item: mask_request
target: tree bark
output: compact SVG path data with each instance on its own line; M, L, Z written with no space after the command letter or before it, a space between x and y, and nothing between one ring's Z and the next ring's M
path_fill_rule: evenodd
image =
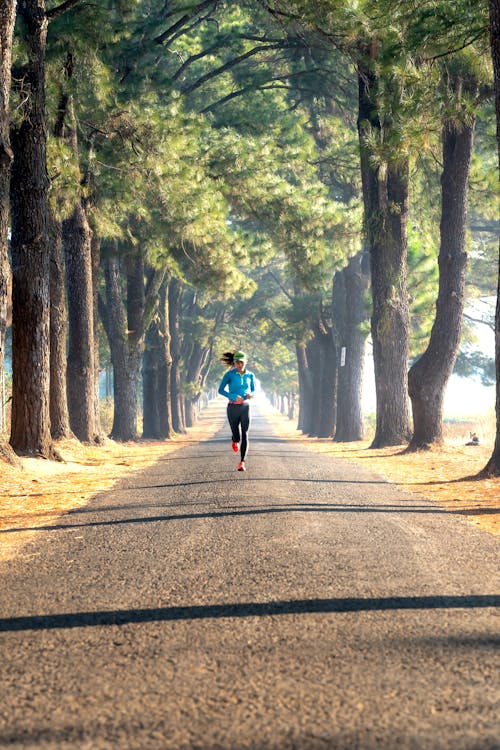
M142 437L146 439L161 439L160 412L160 367L162 343L160 333L158 316L155 316L146 333L142 368L143 390L143 430Z
M160 421L162 437L167 439L172 437L173 433L171 402L172 404L171 387L171 373L172 369L171 342L168 297L168 289L169 283L166 278L160 287L159 298L159 318L160 330L162 335L163 349L159 374L160 390Z
M171 340L171 355L172 359L171 376L171 400L172 422L173 428L176 433L186 433L184 414L183 393L182 393L180 368L181 358L181 342L179 326L180 314L180 306L182 294L182 287L181 283L178 279L174 278L170 282L168 294L168 304L170 328Z
M499 248L499 263L495 325L495 349L496 371L496 433L493 451L489 460L482 472L482 476L500 476L500 246ZM494 73L497 130L497 139L499 167L500 174L500 0L489 0L490 24L490 39Z
M114 416L111 437L120 441L137 440L138 382L145 335L157 307L158 293L165 276L165 270L156 270L144 289L144 266L142 252L140 247L134 254L127 256L126 265L126 307L123 300L123 282L120 261L115 257L108 258L105 265L106 304L100 299L101 316L108 338L113 366L114 404Z
M63 242L66 264L66 276L68 295L68 320L69 318L67 377L68 403L71 428L76 437L85 442L96 442L99 438L99 428L96 419L98 392L95 387L96 379L94 311L95 299L93 285L92 232L88 219L84 196L80 194L70 217L63 222ZM72 97L68 92L68 84L61 84L58 118L54 130L57 137L66 139L70 146L77 170L80 163L76 116ZM68 53L65 66L65 77L68 82L72 77L74 64L72 54Z
M389 160L385 165L373 166L365 138L373 130L381 132L381 125L376 107L377 78L370 68L365 68L359 75L359 106L358 125L366 236L370 252L373 307L371 320L377 405L376 432L371 448L398 445L408 441L410 437L407 379L409 344L409 317L407 293L407 233L409 168L407 160L402 158L398 161Z
M67 376L68 402L71 428L76 437L84 442L94 442L97 436L95 421L96 412L95 401L94 334L94 304L92 278L91 238L92 234L83 205L80 201L75 207L71 216L63 222L63 240L65 253L68 296L68 312L69 326Z
M93 359L94 365L94 404L95 412L94 417L95 441L100 444L104 438L101 424L100 411L100 365L99 342L99 307L98 303L99 291L99 277L101 257L101 239L94 233L92 233L91 242L92 287L93 325L94 337L93 341L94 353Z
M299 407L298 424L297 429L303 432L304 434L308 434L312 427L313 386L311 372L309 367L306 344L301 343L296 345L296 350L298 370L299 390Z
M159 297L158 310L151 323L146 333L145 348L143 360L143 438L167 439L172 436L170 377L171 360L170 355L170 334L168 330L168 311L166 303L166 293L167 283L165 279L159 291Z
M67 317L65 299L65 275L62 245L62 228L60 222L51 216L50 223L50 318L50 413L51 435L54 440L71 436L71 432L68 408L66 376L67 370L66 348L67 338Z
M186 427L190 427L194 425L196 421L196 409L201 395L203 384L203 371L209 352L209 347L203 346L199 341L194 340L190 355L186 362L186 377L187 383L190 389L190 395L185 398L185 417Z
M334 336L337 340L338 356L337 421L334 441L339 442L349 442L363 439L362 389L366 341L367 334L362 330L362 324L367 322L366 293L369 286L368 256L363 251L350 259L347 266L335 276L333 288L332 307L332 315L334 326Z
M459 348L465 292L465 273L467 258L465 243L469 173L473 142L474 122L457 124L455 120L447 120L444 124L442 136L443 158L440 235L439 270L439 287L435 317L428 346L426 350L409 370L409 394L412 402L414 431L408 450L425 449L443 442L443 403L446 386L453 370Z
M122 278L119 259L110 257L105 264L106 303L105 327L108 337L113 367L114 403L114 414L111 438L121 441L134 441L138 439L137 430L137 383L139 368L139 358L134 346L130 351L129 333L127 318L122 291Z
M337 402L337 354L333 339L331 330L319 315L314 327L314 338L308 346L308 352L311 351L312 355L308 360L313 370L314 393L313 398L313 418L309 435L320 438L332 437L335 431Z
M13 378L11 444L17 453L57 459L51 440L49 403L50 353L49 312L49 258L48 178L46 164L46 146L45 67L47 24L44 0L24 0L19 10L25 32L28 60L23 71L23 86L24 92L21 125L12 129L12 141L14 156L11 185L12 260L13 274L13 323L12 334L13 356Z
M5 339L11 283L11 274L8 256L9 191L10 174L13 157L9 135L9 100L10 92L12 39L16 7L16 0L0 0L0 373L4 373ZM17 461L15 455L2 436L2 432L5 426L5 407L4 400L0 398L0 458L12 463Z

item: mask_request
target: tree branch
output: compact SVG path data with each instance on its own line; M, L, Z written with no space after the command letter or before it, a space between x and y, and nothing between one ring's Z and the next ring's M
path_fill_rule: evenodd
M200 114L205 114L235 98L251 91L260 91L278 89L285 89L313 94L317 91L315 89L292 85L288 85L284 82L295 78L299 78L307 75L312 72L325 72L319 68L312 71L300 71L280 76L274 76L267 79L262 83L256 85L252 84L234 91L220 99L206 106L204 109L200 110ZM272 82L281 82L281 86L275 83Z
M495 330L495 325L494 320L490 321L489 321L482 319L478 319L468 314L464 313L463 316L466 319L474 323L486 325L489 328L494 332Z
M234 91L222 98L208 105L200 111L200 114L205 114L226 103L237 97L249 92L250 91L260 91L272 89L290 89L291 87L284 84L278 85L279 84L271 85L268 84L264 85L257 85L259 86L251 85Z
M274 273L272 270L269 270L268 273L274 280L283 293L292 303L294 302L294 298L293 297L286 289L282 284L280 280Z
M245 60L261 52L281 48L283 44L273 44L265 46L263 45L254 48L241 55L229 61L209 72L190 85L180 90L182 94L186 95L191 93L209 80L234 67Z
M180 28L205 9L211 6L218 6L218 0L205 0L193 8L191 12L187 13L165 31L153 40L158 44L162 44L170 35L174 33Z
M46 17L49 21L62 15L67 12L80 3L86 0L65 0L65 1L51 9L46 11Z
M424 62L432 62L441 58L446 57L462 50L473 44L476 41L487 34L489 29L489 26L484 26L478 33L469 40L465 42L460 47L449 50L431 57L422 58Z

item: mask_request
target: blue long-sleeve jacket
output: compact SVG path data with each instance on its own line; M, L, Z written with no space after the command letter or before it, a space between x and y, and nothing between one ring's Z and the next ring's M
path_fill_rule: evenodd
M225 373L219 386L218 393L226 397L230 401L236 401L239 395L244 399L247 394L254 393L255 387L254 375L251 371L246 371L240 375L236 368L232 368Z

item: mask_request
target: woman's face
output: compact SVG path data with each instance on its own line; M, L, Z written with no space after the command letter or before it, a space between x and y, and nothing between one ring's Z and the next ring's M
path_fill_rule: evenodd
M235 362L235 366L239 373L243 372L245 369L245 362L242 360L236 360Z

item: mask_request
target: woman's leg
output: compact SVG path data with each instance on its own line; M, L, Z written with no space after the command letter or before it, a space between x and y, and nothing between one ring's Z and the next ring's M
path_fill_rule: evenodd
M232 434L232 441L239 444L241 439L240 434L239 424L240 422L240 416L239 411L242 407L232 404L228 404L227 409L227 415Z
M241 444L240 448L241 460L244 461L247 451L248 445L248 441L247 434L249 429L250 421L250 413L249 404L247 403L240 406L241 412L240 416L241 426Z

